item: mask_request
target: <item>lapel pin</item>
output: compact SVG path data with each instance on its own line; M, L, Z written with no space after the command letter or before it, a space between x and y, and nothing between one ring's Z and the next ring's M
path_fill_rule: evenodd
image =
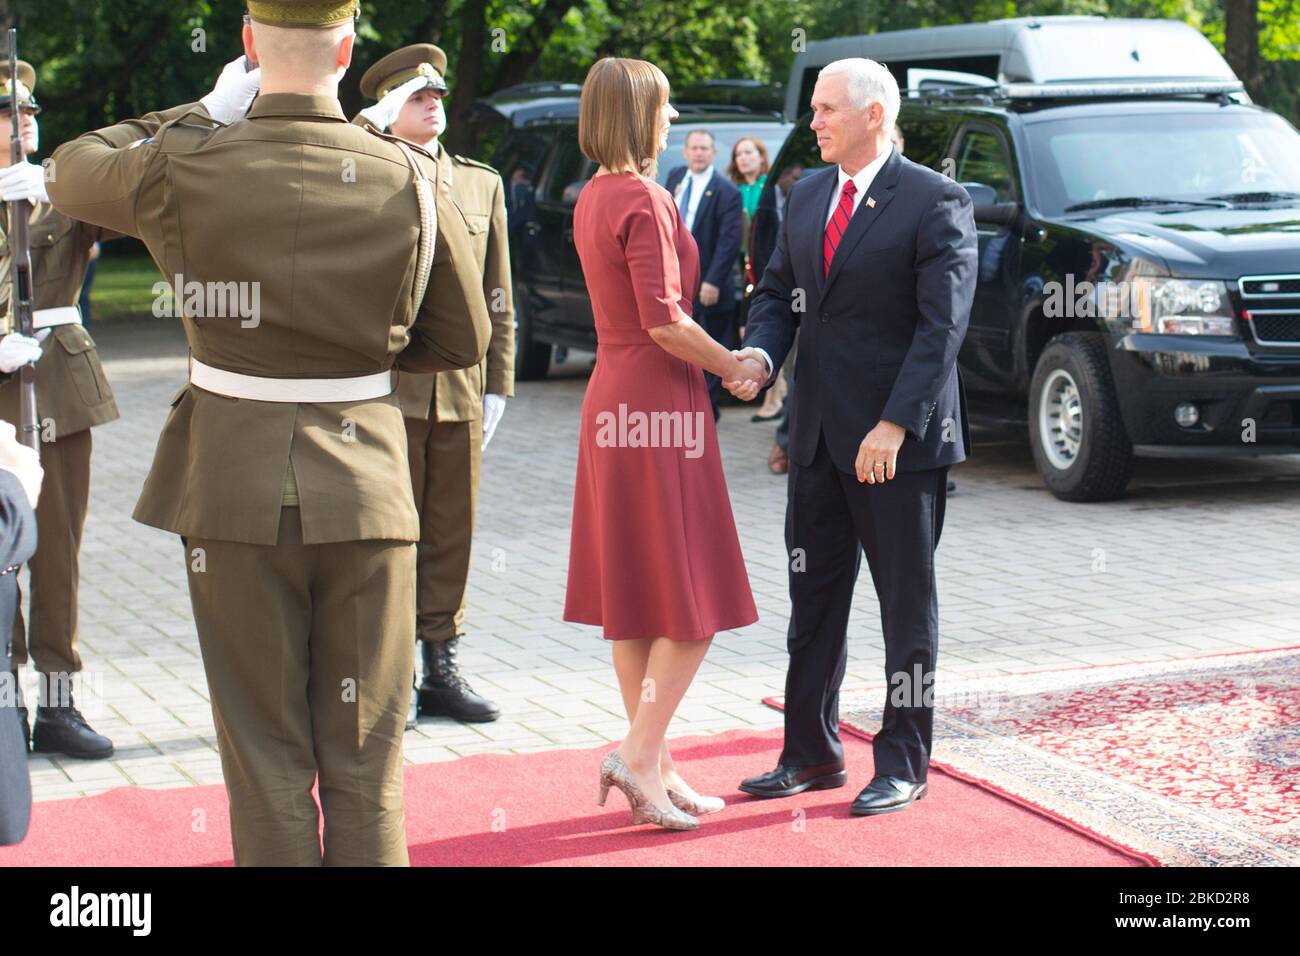
M866 203L869 208L874 208L875 204L875 199L869 196L866 199Z

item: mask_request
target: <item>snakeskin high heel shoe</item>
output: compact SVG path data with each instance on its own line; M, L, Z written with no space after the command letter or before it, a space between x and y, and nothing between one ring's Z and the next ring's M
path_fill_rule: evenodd
M678 809L664 811L655 806L640 788L630 770L616 750L605 755L600 766L600 786L598 805L604 806L610 787L616 787L624 793L630 804L634 824L651 823L668 829L683 830L695 829L700 824L696 818Z
M666 791L674 806L690 814L698 816L716 813L725 808L726 804L722 798L710 796L701 796L697 799L692 798L673 789L666 787Z

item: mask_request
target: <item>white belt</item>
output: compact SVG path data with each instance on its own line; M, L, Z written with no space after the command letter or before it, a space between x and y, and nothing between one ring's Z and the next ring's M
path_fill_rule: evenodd
M73 324L81 324L81 316L77 306L67 306L33 311L33 329L37 330L57 326Z
M377 399L394 392L393 375L388 371L361 376L338 378L271 378L247 375L209 366L190 356L189 382L204 390L229 397L271 402L335 403Z

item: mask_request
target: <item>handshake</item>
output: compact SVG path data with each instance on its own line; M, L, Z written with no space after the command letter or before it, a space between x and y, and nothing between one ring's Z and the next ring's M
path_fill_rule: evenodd
M721 376L723 384L732 395L742 401L752 401L766 383L771 373L762 354L752 347L733 351L734 366L730 372Z

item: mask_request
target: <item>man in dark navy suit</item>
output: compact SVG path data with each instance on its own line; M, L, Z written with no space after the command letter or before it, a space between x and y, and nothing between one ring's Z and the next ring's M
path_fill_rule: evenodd
M694 237L699 251L701 284L694 298L692 316L716 340L728 348L738 345L734 272L738 259L743 229L742 204L739 189L714 169L716 150L713 135L705 128L688 132L684 152L688 165L672 169L665 186L673 194L684 221ZM716 422L718 415L718 402L721 392L721 382L715 375L705 373Z
M743 781L742 791L769 798L845 785L847 778L838 727L838 699L847 659L847 621L863 550L866 554L881 610L888 689L881 728L873 739L874 777L853 803L852 813L866 815L902 810L925 795L931 746L938 623L934 554L942 530L948 468L966 458L970 447L963 388L956 363L976 287L977 239L971 199L960 185L903 157L889 140L899 106L898 85L885 66L855 57L822 68L813 95L813 128L827 168L804 176L792 187L776 248L751 299L743 350L765 362L769 374L779 369L798 334L791 417L786 528L792 608L788 639L784 748L774 771Z

